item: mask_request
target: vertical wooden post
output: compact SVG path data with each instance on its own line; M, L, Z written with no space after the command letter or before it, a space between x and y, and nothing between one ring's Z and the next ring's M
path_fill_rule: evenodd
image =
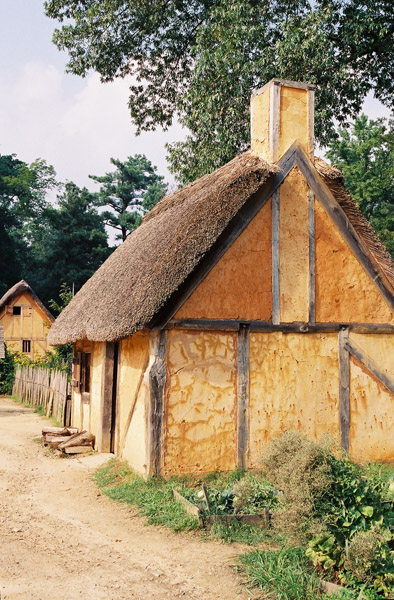
M350 422L350 368L349 353L346 347L349 337L349 329L344 327L339 332L339 362L340 384L339 394L340 432L341 447L347 452L349 452L350 446L349 434Z
M164 393L166 381L166 353L167 331L161 330L159 333L155 354L155 358L149 373L149 389L150 395L148 445L149 444L148 456L149 464L149 475L159 475L161 470L162 446L162 432L164 409Z
M280 129L280 101L281 87L279 82L275 82L270 89L270 101L269 124L269 139L271 156L273 162L278 159L279 137Z
M309 323L314 324L316 319L315 298L315 290L316 286L315 277L315 197L313 192L309 188L308 193L308 216L309 221L308 225L309 243Z
M272 246L271 250L272 256L272 305L273 309L272 316L272 321L275 325L280 323L280 260L279 237L279 229L280 225L279 221L280 213L280 188L275 191L272 197Z
M308 124L309 150L309 156L312 161L314 160L314 112L315 92L314 88L308 88L307 103Z
M97 448L99 452L111 452L111 430L112 410L113 388L114 365L115 349L115 343L111 342L104 343L102 362L101 398L100 408L99 425L97 435Z
M237 356L238 354L238 378L237 401L237 467L247 469L247 460L248 424L249 388L249 333L250 325L241 323L238 333Z

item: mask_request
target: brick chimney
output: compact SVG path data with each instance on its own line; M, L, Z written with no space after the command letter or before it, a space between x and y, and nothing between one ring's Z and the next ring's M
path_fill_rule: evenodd
M314 85L278 79L273 79L260 89L253 93L251 99L251 151L270 162L277 162L296 139L312 159L314 150Z

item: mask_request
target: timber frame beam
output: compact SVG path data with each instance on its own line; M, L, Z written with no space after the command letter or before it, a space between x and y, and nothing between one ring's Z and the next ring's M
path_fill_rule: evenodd
M152 366L149 372L149 390L150 394L149 417L148 442L148 475L160 474L162 458L162 441L164 408L164 393L166 382L166 358L167 332L163 330L158 333L157 347L155 353L155 358Z
M369 323L336 323L330 322L326 323L302 322L280 323L277 324L269 321L245 321L226 319L173 319L166 324L166 329L204 330L223 331L238 331L241 325L248 325L250 332L273 332L277 331L285 333L321 333L339 332L341 329L346 328L357 333L394 333L394 325L386 323L379 324Z
M237 342L238 383L237 398L238 403L237 408L237 464L238 468L247 469L247 452L249 424L248 420L249 404L249 335L250 325L245 323L240 323Z

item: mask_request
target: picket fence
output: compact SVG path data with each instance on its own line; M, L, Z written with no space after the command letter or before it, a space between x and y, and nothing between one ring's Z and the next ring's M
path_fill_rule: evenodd
M61 424L65 425L69 425L70 417L70 408L71 388L66 373L62 371L35 367L24 367L18 366L15 375L15 380L12 393L20 400L32 407L42 407L47 417L52 416Z

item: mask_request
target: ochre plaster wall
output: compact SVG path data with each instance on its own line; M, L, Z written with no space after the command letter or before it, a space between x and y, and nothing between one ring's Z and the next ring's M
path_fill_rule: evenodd
M167 354L168 360L168 375L165 406L165 422L164 471L166 475L191 472L203 472L235 469L236 461L236 336L228 333L169 331L168 336Z
M258 469L265 446L286 430L298 430L312 438L318 438L327 432L337 438L339 433L339 403L338 338L337 334L285 334L276 333L252 333L250 337L250 397L249 420L250 427L249 446L249 467Z
M304 149L309 153L309 130L307 106L307 90L281 86L280 119L279 144L278 156L281 156L291 145L296 139Z
M90 405L90 418L89 431L97 437L99 425L101 417L101 396L103 355L104 343L100 342L94 342L92 347L91 364L91 382Z
M371 461L394 461L394 396L361 364L355 359L351 357L350 368L351 377L350 390L350 454L353 459L360 462ZM365 354L369 356L382 372L394 379L394 341L393 336L372 334L358 334L350 333L350 341L355 343Z
M4 329L4 335L7 346L10 350L22 352L22 340L31 340L31 352L26 354L33 359L53 349L47 345L46 340L51 323L36 303L33 297L29 293L25 292L15 296L8 306L22 306L21 315L8 314L4 310L0 317L0 324Z
M316 322L381 322L386 323L393 322L393 314L369 276L351 251L319 201L315 201L316 236Z
M308 222L308 187L305 179L298 168L294 168L285 180L280 189L279 243L280 269L279 283L280 293L280 314L281 322L308 321L309 277L309 245Z
M175 315L175 319L196 318L262 320L271 320L272 315L271 252L271 200L265 205L242 233L235 241Z
M149 353L148 336L144 334L136 334L131 337L120 342L120 362L118 392L117 434L116 445L118 454L125 458L136 471L145 474L147 460L146 455L146 409L148 397L148 371Z

